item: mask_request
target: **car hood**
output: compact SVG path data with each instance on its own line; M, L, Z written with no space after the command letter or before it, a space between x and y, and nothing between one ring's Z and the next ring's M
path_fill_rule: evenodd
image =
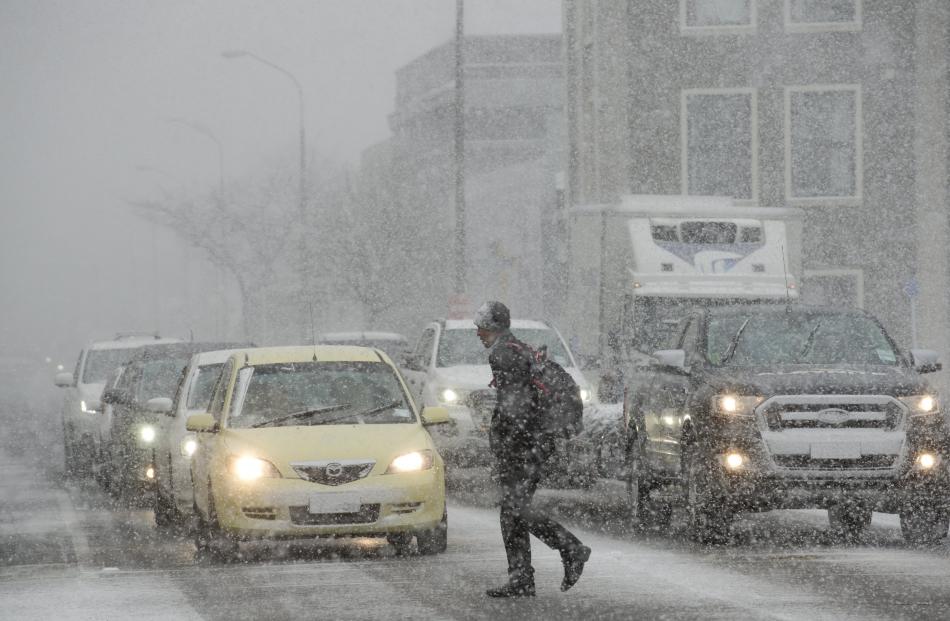
M492 380L492 374L489 364L483 365L470 365L439 368L434 375L434 381L437 385L455 389L470 390L476 390L488 388ZM590 385L578 368L567 368L566 370L581 388L590 389Z
M767 396L781 394L885 394L895 396L905 396L929 391L928 384L911 369L897 366L805 365L785 365L768 368L726 368L713 370L706 379L707 383L720 390L733 390Z
M284 477L294 478L298 476L292 467L292 463L313 461L366 459L375 460L374 475L383 473L395 457L408 452L434 448L430 436L420 424L406 424L289 426L252 429L225 429L220 432L226 449L230 454L255 456L269 461L275 465Z

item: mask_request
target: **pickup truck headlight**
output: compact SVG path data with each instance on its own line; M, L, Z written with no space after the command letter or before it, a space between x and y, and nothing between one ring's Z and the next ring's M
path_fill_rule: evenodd
M580 396L583 403L587 404L591 402L591 391L586 388L581 388L579 392L580 392Z
M81 412L89 414L97 414L101 407L99 403L95 402L88 402L84 400L80 400L80 408Z
M143 443L147 444L151 444L155 439L156 435L156 431L154 427L150 425L143 425L139 430L139 436Z
M440 403L447 405L457 405L461 404L467 395L467 391L464 391L447 387L443 387L436 390L436 395Z
M730 417L750 417L754 415L754 410L764 399L760 396L742 396L731 394L722 394L714 397L713 409L719 414Z
M917 395L913 396L901 397L899 399L908 409L911 416L927 415L937 413L939 410L937 399L931 395Z

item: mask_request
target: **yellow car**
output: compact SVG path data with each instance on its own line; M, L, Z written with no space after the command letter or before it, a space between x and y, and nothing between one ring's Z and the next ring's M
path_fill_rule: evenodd
M395 364L380 350L358 347L319 346L256 348L231 355L213 391L208 412L189 416L186 429L197 433L198 447L192 462L195 508L200 524L195 538L198 550L227 558L239 553L238 541L256 539L289 539L331 536L385 537L402 552L409 547L414 536L421 555L445 551L447 536L443 462L425 426L449 422L445 408L427 408L420 414Z

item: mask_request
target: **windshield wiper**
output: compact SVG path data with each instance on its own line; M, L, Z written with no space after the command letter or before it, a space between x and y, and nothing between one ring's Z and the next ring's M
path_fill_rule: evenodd
M798 361L801 361L807 353L809 353L813 346L815 341L815 337L822 324L822 323L819 319L814 328L810 332L803 347L798 356Z
M317 425L330 424L351 418L357 418L374 414L390 409L393 409L403 404L403 401L399 400L365 411L356 413L350 413L344 416L337 417L319 421L312 424Z
M752 318L747 318L741 325L733 337L720 362L720 364L726 364L734 355L738 346L742 334L751 319Z
M251 428L257 428L276 424L290 420L299 419L319 414L350 408L350 404L338 404L330 406L305 410L297 412L251 425Z

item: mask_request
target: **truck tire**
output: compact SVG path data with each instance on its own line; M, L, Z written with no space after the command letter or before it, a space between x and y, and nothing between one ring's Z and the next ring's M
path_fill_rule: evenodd
M857 541L870 524L872 516L872 510L868 507L851 503L842 503L828 508L829 523L832 533L837 537L850 542Z
M672 507L667 502L655 501L650 498L650 479L645 470L642 454L642 448L639 441L634 441L633 446L628 452L626 459L625 472L627 511L628 519L631 526L643 529L656 530L668 526L672 512Z
M950 526L950 512L947 508L924 504L924 505L907 507L901 510L899 514L901 529L904 539L909 543L917 545L933 545L940 544L943 539L947 537Z
M716 484L712 479L710 470L715 466L705 459L699 445L693 441L684 448L682 459L683 494L687 517L687 533L690 538L700 543L709 544L716 544L728 541L730 528L734 519L734 513L716 494Z

